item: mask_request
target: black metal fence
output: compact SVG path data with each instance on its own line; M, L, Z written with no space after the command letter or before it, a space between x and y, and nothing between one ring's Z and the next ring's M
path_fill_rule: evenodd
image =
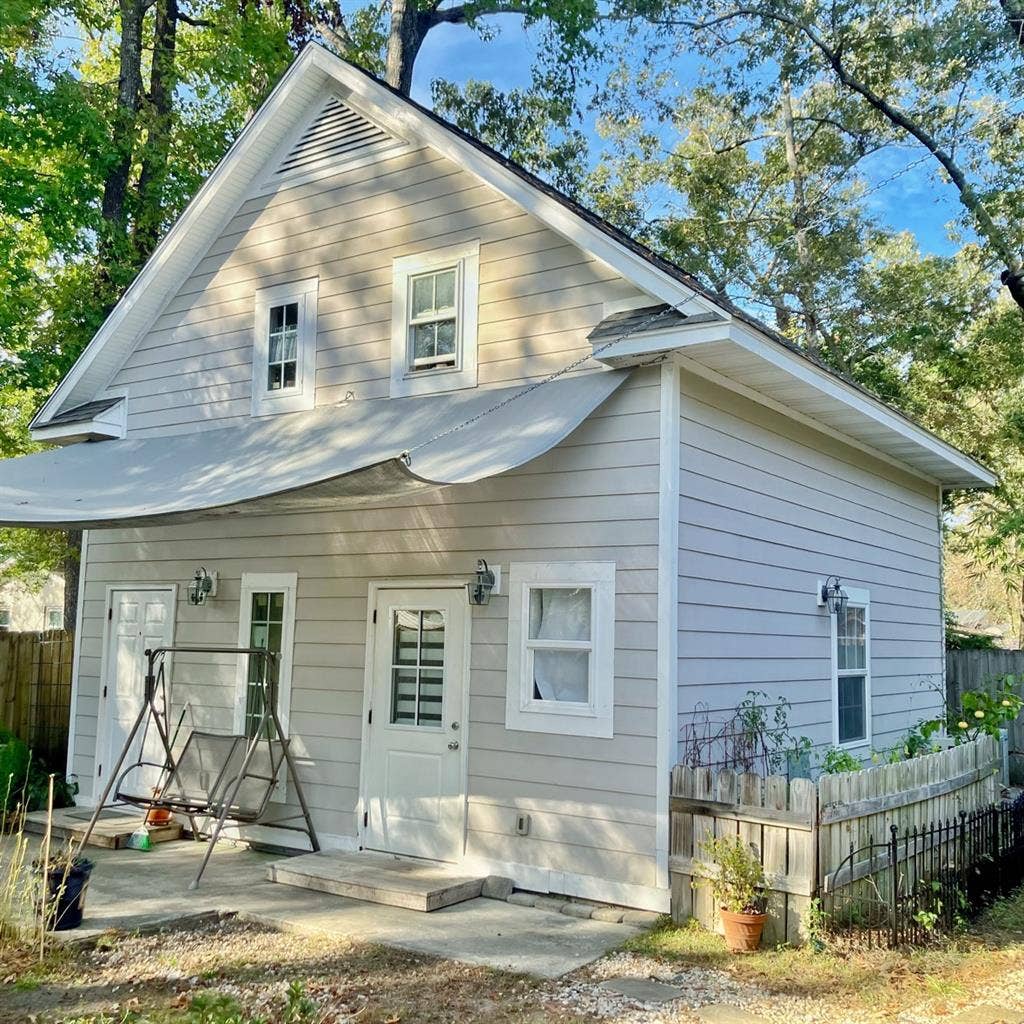
M960 931L977 912L1024 881L1024 794L1014 800L901 833L892 825L887 842L870 842L856 849L852 843L848 857L826 879L820 899L821 928L832 937L888 947L924 944L938 934Z

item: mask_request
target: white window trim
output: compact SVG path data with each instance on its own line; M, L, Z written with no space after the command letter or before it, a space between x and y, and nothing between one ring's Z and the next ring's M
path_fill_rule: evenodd
M279 591L285 594L278 688L278 713L285 736L290 737L290 700L291 696L297 583L297 573L252 573L243 573L241 580L238 641L238 647L248 647L250 642L252 599L253 593ZM237 735L245 733L245 714L248 678L248 658L239 656L236 670L234 730ZM286 780L283 766L280 783L272 798L276 803L286 800Z
M558 563L511 563L509 571L508 656L506 698L506 729L612 739L614 704L615 563L575 561ZM534 587L589 587L592 592L592 643L590 663L590 701L587 705L534 700L526 643L526 625L529 620L529 592Z
M871 690L871 635L870 590L845 587L848 607L861 608L865 611L865 682L864 686L865 712L865 738L839 743L839 679L838 656L838 621L837 616L830 614L831 672L832 739L835 747L842 749L853 749L870 747L872 740L872 729L873 721ZM850 672L849 674L861 674L858 672Z
M467 244L398 258L393 263L390 396L405 397L475 387L477 383L477 346L479 287L479 239ZM456 295L456 365L452 367L417 371L410 371L410 354L409 321L411 279L417 275L453 267L457 270Z
M252 391L252 415L256 416L313 409L315 404L315 389L318 277L257 290L255 294ZM298 303L298 323L296 384L294 388L271 391L267 388L268 334L269 311L272 307L292 302Z

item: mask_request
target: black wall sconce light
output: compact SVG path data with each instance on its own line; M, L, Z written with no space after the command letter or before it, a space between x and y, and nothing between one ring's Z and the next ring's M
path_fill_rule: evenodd
M217 587L217 572L209 573L203 565L195 570L187 589L187 596L189 605L200 606L205 604L207 600L215 596Z
M819 598L819 604L827 607L830 614L839 617L844 613L848 600L848 596L842 587L840 578L836 576L830 576L821 586Z
M488 604L492 593L499 593L500 577L500 568L496 572L489 567L485 559L478 559L474 578L466 584L468 600L471 605L484 606Z

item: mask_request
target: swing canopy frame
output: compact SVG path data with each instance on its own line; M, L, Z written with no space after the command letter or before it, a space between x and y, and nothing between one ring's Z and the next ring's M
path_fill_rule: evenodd
M144 699L79 845L83 849L103 811L124 803L146 809L145 821L152 810L161 809L187 816L194 839L208 838L207 849L190 888L196 889L226 823L261 825L305 833L314 853L321 849L289 743L278 713L277 656L266 648L248 647L177 645L147 649ZM170 709L166 668L168 655L177 653L230 654L247 658L249 697L243 733L221 733L191 728L178 755L173 752L181 720L172 737L168 724ZM300 813L272 817L268 806L286 774L300 807ZM148 767L158 772L158 784L142 794L131 783ZM147 758L145 747L151 725L159 739L158 760ZM130 756L139 733L142 737L136 755Z

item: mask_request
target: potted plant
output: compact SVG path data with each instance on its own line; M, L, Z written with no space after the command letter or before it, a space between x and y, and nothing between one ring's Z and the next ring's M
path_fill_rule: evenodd
M49 930L70 930L81 925L87 887L94 863L86 858L75 854L71 845L63 850L51 855L45 866L41 861L33 861L33 867L40 878L42 889L37 909L41 915L45 912L45 927ZM45 892L45 908L42 897Z
M766 896L767 882L761 862L755 850L737 836L723 836L706 840L701 846L702 853L713 865L709 870L709 876L698 884L709 885L719 911L728 948L735 953L758 949L766 919Z

